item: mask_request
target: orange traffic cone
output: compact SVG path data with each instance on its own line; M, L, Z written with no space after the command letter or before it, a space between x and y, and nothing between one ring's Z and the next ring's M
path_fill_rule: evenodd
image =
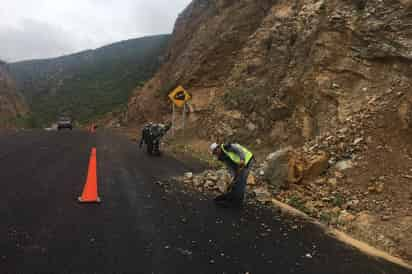
M84 187L82 195L78 198L79 202L99 202L101 201L99 197L98 198L97 181L97 169L96 152L96 148L92 148L90 159L89 161L88 174L85 186Z

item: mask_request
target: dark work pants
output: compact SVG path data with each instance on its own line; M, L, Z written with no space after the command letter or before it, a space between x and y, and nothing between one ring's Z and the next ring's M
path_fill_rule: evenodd
M248 164L248 165L241 170L236 174L236 171L232 170L230 170L230 171L234 177L230 191L227 194L227 199L234 200L241 202L244 200L244 196L247 184L247 180L252 166L254 161L253 158Z

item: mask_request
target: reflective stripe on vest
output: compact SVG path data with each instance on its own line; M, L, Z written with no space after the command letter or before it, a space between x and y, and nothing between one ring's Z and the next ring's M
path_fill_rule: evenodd
M253 157L253 153L244 147L238 144L232 144L234 145L241 150L245 155L245 165L247 165ZM227 151L225 150L224 145L220 145L222 150L234 163L239 165L240 163L240 158L236 153Z

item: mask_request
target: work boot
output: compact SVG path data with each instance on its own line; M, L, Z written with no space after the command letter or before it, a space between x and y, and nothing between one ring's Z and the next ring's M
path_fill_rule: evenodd
M234 198L226 193L226 194L221 195L216 197L214 200L217 206L219 206L225 208L242 208L243 204L243 200Z
M222 202L226 200L227 199L227 195L225 194L221 194L223 195L220 195L215 198L214 199L215 202Z
M242 201L234 200L221 200L223 201L216 202L216 205L223 208L228 208L239 209L243 208L243 203Z

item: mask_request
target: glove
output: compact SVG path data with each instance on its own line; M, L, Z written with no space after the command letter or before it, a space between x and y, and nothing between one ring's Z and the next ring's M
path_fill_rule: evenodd
M242 159L239 163L239 169L241 170L245 167L245 163Z

